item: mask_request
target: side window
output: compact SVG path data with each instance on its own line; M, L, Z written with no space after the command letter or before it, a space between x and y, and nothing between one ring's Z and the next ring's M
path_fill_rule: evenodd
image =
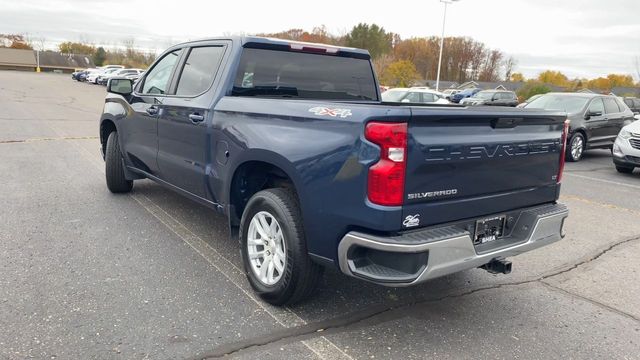
M615 98L615 100L619 108L620 112L622 112L627 111L628 107L623 101L618 98Z
M613 98L604 98L603 100L604 102L605 112L609 114L612 113L616 113L620 112L620 110L616 102Z
M636 108L640 108L640 99L634 99L634 101L633 99L634 103L633 107Z
M589 106L588 111L590 113L597 113L604 114L604 106L603 102L601 98L597 98L593 100Z
M206 47L198 47L192 48L188 56L181 74L176 93L176 95L181 95L190 96L200 94L209 88L213 81L226 48L222 46L208 46Z
M178 59L182 48L166 55L158 62L155 65L149 72L144 81L142 92L144 94L165 94L169 85L170 77L173 69Z
M420 93L414 92L410 92L403 100L403 101L413 103L420 103Z
M434 95L429 93L422 93L423 99L422 103L423 102L428 103L433 102L437 101L436 100Z

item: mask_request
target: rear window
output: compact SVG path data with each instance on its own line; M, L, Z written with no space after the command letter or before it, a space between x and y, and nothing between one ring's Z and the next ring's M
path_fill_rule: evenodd
M605 111L607 113L617 113L622 111L620 109L614 98L605 98L603 99L604 103Z
M239 96L278 97L310 99L345 100L378 100L373 71L368 60L346 57L262 49L244 48L235 80L232 95Z

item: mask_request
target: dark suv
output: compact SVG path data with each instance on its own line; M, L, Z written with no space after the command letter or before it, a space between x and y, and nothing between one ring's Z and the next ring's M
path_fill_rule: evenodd
M461 105L470 105L474 106L478 105L497 106L505 106L514 107L518 105L518 100L516 95L514 91L496 90L484 90L478 92L474 95L470 97L462 99L460 102Z
M615 96L581 93L548 93L536 99L524 107L528 109L564 110L570 122L569 136L566 151L566 157L568 161L576 162L580 160L585 150L599 148L611 148L620 130L626 125L634 121L634 115L624 102Z

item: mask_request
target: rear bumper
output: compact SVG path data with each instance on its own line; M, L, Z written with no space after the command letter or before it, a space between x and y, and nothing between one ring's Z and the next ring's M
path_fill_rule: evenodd
M474 245L472 239L474 230L455 224L447 224L391 237L382 237L355 231L347 233L340 242L338 252L340 269L345 274L387 286L409 286L435 278L484 265L494 260L517 255L558 241L563 237L564 222L568 215L568 209L563 204L551 204L523 210L510 228L508 235L494 243Z

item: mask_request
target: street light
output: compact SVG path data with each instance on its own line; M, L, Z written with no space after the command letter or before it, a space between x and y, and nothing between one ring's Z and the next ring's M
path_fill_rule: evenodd
M436 86L436 91L439 91L439 86L441 69L442 57L443 53L444 37L446 18L447 6L455 2L459 1L461 0L440 0L440 2L444 3L444 13L443 18L442 33L440 43L440 49L438 65L437 73Z

